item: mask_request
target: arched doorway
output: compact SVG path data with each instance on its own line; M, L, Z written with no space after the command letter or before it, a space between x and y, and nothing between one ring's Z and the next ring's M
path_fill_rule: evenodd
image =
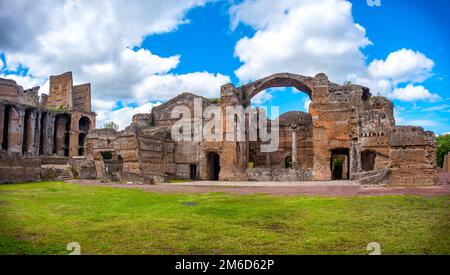
M286 73L282 73L278 74L275 74L267 77L246 85L239 88L242 91L245 102L243 104L248 106L252 98L253 98L261 92L267 89L271 88L292 87L298 89L296 90L306 93L312 100L312 89L310 85L312 79L304 76Z
M90 125L91 123L88 117L82 117L79 121L79 131L84 133L86 134L88 133L90 129Z
M88 117L82 117L79 121L78 125L79 127L78 146L78 155L80 156L84 156L85 154L85 143L86 137L90 129L91 122L90 121Z
M304 107L306 102L312 102L313 98L313 84L312 78L288 73L279 73L267 77L241 87L237 88L243 99L242 103L244 107L252 106L257 109L265 104L260 104L262 95L269 94L269 98L276 97L276 93L281 92L298 101L298 109L294 107L287 107L282 115L272 113L272 110L267 109L266 115L269 119L267 128L268 132L272 132L271 128L273 120L274 122L278 116L279 134L279 142L277 150L270 152L262 152L261 148L264 143L259 138L255 141L250 140L248 148L249 152L254 151L256 162L260 161L260 167L269 168L275 165L279 168L284 168L289 169L298 164L299 160L297 150L292 154L294 144L293 139L294 137L292 127L293 124L297 125L301 124L304 135L295 135L295 143L298 147L304 144L297 145L300 140L309 138L312 134L312 117ZM252 157L250 152L247 156L249 164ZM311 150L303 155L307 155L312 154L312 145ZM257 115L257 122L261 122L261 117ZM283 152L291 152L290 157ZM302 158L302 161L308 161ZM262 99L264 103L264 95Z
M57 114L55 120L54 129L54 133L53 154L64 156L68 157L70 149L70 136L71 116L68 114Z
M217 181L219 180L220 170L220 155L214 152L209 152L206 157L207 161L207 178L208 180Z

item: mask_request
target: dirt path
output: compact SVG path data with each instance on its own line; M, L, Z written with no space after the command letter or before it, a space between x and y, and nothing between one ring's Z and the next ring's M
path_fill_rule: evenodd
M427 187L365 187L355 184L346 184L342 182L337 184L313 183L271 183L271 187L267 183L262 186L254 186L255 183L239 183L216 183L216 184L201 182L197 184L188 183L182 184L141 185L129 184L108 184L97 181L67 181L72 183L95 186L106 186L118 188L132 188L154 193L177 193L175 194L183 193L192 194L213 193L218 192L222 193L241 194L247 195L254 194L260 194L298 196L304 195L311 196L338 197L371 196L406 195L429 196L450 195L450 185L447 184L443 185Z

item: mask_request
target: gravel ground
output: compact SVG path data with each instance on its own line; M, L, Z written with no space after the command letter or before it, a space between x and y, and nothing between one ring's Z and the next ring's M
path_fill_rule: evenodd
M187 193L192 194L213 193L218 192L222 193L241 194L247 195L254 194L264 194L284 196L298 196L305 195L310 196L333 197L375 196L402 195L433 196L446 195L450 195L450 185L446 184L426 187L368 187L350 182L303 182L299 183L293 182L265 182L261 183L249 182L206 182L184 183L149 185L125 184L116 184L102 183L98 181L84 180L74 181L67 181L72 183L95 186L106 186L120 188L133 188L155 193Z

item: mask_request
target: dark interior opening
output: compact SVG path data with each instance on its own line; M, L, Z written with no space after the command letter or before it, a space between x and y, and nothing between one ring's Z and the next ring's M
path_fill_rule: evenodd
M61 115L57 115L55 119L54 129L54 133L53 142L54 140L53 149L53 154L61 154L61 153L65 156L69 156L70 148L70 135L71 117L67 114L63 114Z
M9 143L8 145L9 127L9 121L11 106L6 106L5 108L4 119L3 132L3 136L2 149L7 150L8 148Z
M28 152L29 144L29 142L32 142L29 139L30 124L30 120L31 112L30 110L26 110L24 120L23 129L22 148L22 153L24 154Z
M220 170L220 157L217 153L211 152L207 154L208 172L208 180L217 181L219 180Z
M292 158L291 156L287 156L285 159L285 161L284 165L286 169L288 169L292 168Z
M111 160L113 157L113 153L111 152L101 152L102 158L105 160Z
M46 122L46 113L42 113L41 117L40 118L40 134L39 149L39 153L40 155L44 155L44 145Z
M197 181L197 165L193 164L191 164L190 167L190 179L195 181L196 179Z
M332 173L332 180L349 180L350 178L350 158L349 149L345 148L340 148L342 149L335 149L331 151L330 165L330 169Z
M84 155L85 147L84 149L85 144L85 140L86 136L84 133L80 133L78 137L78 156L82 156Z
M86 117L82 117L79 121L79 128L80 132L83 132L87 134L89 132L90 128L90 120Z
M109 177L110 176L115 177L119 173L123 171L123 159L120 155L116 155L115 152L101 152L102 157L103 159L104 169L105 175Z

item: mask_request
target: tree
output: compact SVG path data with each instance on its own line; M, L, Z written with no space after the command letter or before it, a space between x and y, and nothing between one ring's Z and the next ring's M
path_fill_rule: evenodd
M439 167L443 167L444 158L450 151L450 134L446 134L444 135L439 136L436 138L437 148L437 159L438 165Z
M115 123L112 121L105 123L103 127L106 129L113 129L117 131L119 128L119 126Z

